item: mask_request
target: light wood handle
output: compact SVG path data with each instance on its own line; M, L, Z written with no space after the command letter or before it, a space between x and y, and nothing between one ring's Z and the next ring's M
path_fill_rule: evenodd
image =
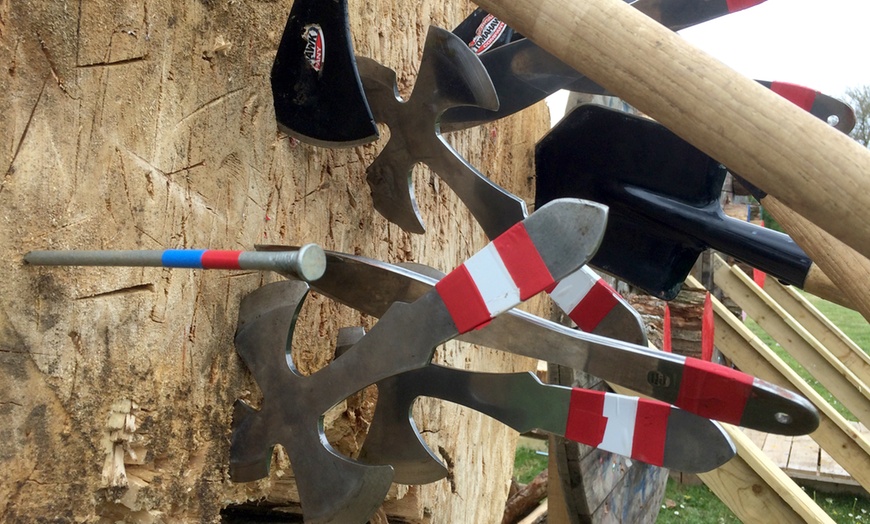
M480 5L555 56L618 95L712 157L745 176L751 183L777 198L864 255L870 254L870 151L784 99L720 63L621 0L475 0Z
M817 279L813 284L809 283L811 276L809 272L804 288L809 292L841 304L856 310L870 322L870 260L860 254L818 227L774 197L769 195L762 199L762 204L789 234L796 243L801 246L818 267L836 285L843 300L839 301L822 295L811 289L815 285L819 285L821 281Z
M841 292L839 288L823 271L819 266L813 263L807 273L805 281L803 286L803 290L811 294L850 309L857 310L853 302Z

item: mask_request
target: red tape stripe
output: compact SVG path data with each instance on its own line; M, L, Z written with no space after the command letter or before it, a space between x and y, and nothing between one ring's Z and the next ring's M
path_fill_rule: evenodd
M203 269L230 269L228 270L240 269L239 260L241 251L211 250L207 250L202 254L201 261Z
M633 438L632 458L654 465L661 466L664 462L664 454L667 435L668 420L671 410L671 406L663 402L641 399L638 402L636 419Z
M771 86L771 90L776 93L785 98L806 111L811 111L818 92L814 90L801 86L793 84L781 82L772 82Z
M495 239L493 243L510 275L520 292L520 299L524 301L554 284L554 279L531 239L523 223L519 222Z
M488 309L475 283L466 267L462 265L439 281L435 287L442 300L445 304L459 332L465 333L488 322L491 317Z
M686 358L676 405L683 409L701 416L733 424L739 424L752 390L754 380L752 376L721 365L692 358Z
M745 9L749 8L764 2L766 0L727 0L728 12L733 13Z
M576 307L570 312L569 316L578 326L582 330L586 332L592 332L617 304L619 295L613 288L602 279L599 279Z
M571 393L571 397L565 433L565 437L573 441L596 447L602 442L607 424L607 419L603 415L605 393L600 391L587 390L579 388L574 388Z

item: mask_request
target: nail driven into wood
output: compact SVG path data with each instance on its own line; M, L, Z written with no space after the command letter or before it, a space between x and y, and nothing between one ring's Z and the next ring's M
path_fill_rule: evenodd
M186 249L160 250L103 250L97 251L75 250L63 251L59 250L31 251L25 255L24 262L29 265L48 266L109 266L132 267L160 267L175 268L276 271L289 278L296 278L306 281L312 281L321 277L325 270L326 262L325 255L321 247L315 244L308 244L299 248L295 248L284 251L235 251Z

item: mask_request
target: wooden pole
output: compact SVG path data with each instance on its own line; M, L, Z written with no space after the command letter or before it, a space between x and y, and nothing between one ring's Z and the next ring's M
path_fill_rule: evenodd
M748 180L866 256L870 256L870 192L866 191L870 162L870 153L846 136L758 84L737 73L620 0L539 0L533 1L477 0L477 3L557 57L615 93L709 155L743 175Z
M832 300L837 303L856 310L870 322L870 260L791 209L775 197L769 195L762 199L762 204L786 230L791 236L839 289L839 293L845 300ZM814 292L818 296L829 299L830 294Z
M781 306L802 326L827 348L865 384L870 384L870 356L817 309L802 295L792 287L780 283L775 279L770 279L765 281L764 291Z

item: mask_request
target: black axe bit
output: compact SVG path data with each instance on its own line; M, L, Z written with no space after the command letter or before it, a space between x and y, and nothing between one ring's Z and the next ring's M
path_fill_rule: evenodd
M491 238L526 217L526 207L523 201L492 182L462 158L441 136L439 126L441 114L451 107L474 106L492 110L498 108L498 99L485 69L475 54L457 37L448 31L430 26L414 90L406 103L398 97L395 72L371 59L358 57L359 71L376 120L388 125L391 132L389 142L366 171L375 208L380 214L409 232L421 233L425 231L415 200L411 173L415 163L427 164L460 198Z
M304 142L320 146L352 146L369 142L377 138L378 133L361 84L353 51L349 25L347 0L294 0L271 71L271 82L277 123L280 130Z
M288 452L297 482L306 522L364 522L382 501L391 483L392 470L389 466L373 467L340 456L327 444L322 427L323 413L347 397L392 375L417 369L429 364L437 345L480 326L579 269L590 258L598 244L607 217L604 206L572 199L550 203L519 223L439 282L438 286L411 303L393 302L377 324L339 359L309 376L299 375L287 355L288 340L300 300L289 300L287 293L298 293L283 282L261 288L242 300L235 343L237 351L264 392L261 410L257 411L241 401L236 404L230 453L230 475L234 481L254 481L268 474L272 447L280 442Z
M726 172L722 165L652 120L594 105L577 107L536 146L537 191L536 204L542 205L551 199L568 197L586 198L609 205L611 212L605 237L591 264L631 283L651 294L667 300L674 298L700 253L710 247L731 255L790 284L802 287L813 263L802 249L785 234L723 215L719 200Z

